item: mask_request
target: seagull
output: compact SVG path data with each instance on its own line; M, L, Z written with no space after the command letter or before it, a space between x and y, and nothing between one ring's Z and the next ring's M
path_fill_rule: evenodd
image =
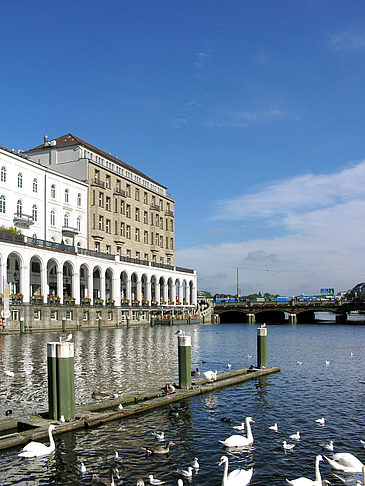
M325 363L326 366L329 366L330 365L330 361L328 360L326 360Z
M325 418L323 417L319 419L316 419L315 422L320 425L324 425L325 423Z
M269 430L271 430L275 432L278 432L278 425L277 423L273 424L275 425L269 426Z
M193 474L193 470L192 466L189 466L187 470L179 469L175 470L184 477L191 478Z
M199 469L200 465L199 466L198 458L195 457L193 461L192 460L191 465L195 470Z
M183 335L184 333L181 329L177 331L174 333L177 335Z
M303 365L303 361L296 361L296 364L299 365Z
M227 363L227 368L230 369L231 369L232 365L229 363Z
M300 432L298 431L297 433L290 435L290 438L294 440L300 440Z
M365 449L365 441L360 439L361 446L362 445Z
M82 474L86 473L86 468L83 462L81 462L79 469L79 470Z
M292 450L295 446L295 444L288 444L284 439L283 444L284 451L285 450Z
M142 478L138 478L137 481L136 486L145 486L144 480Z
M122 404L121 403L118 405L118 409L122 411L124 408Z
M266 323L262 323L260 327L263 328L267 327L266 326Z
M149 481L151 485L155 485L156 486L161 485L166 483L166 481L163 481L156 479L155 480L152 474L150 475L149 476Z
M247 357L248 359L252 358L252 355L248 354Z
M65 340L65 342L70 342L71 341L73 336L72 337L72 333L69 333Z
M115 451L114 461L117 462L121 463L123 459L120 457L118 451Z
M319 446L326 450L333 452L334 448L334 444L332 439L328 444L322 443L318 444L321 445Z
M65 418L64 415L61 415L59 420L62 424L63 423L65 422Z
M152 431L151 433L157 440L162 441L164 440L164 434L163 430L162 432L154 432Z
M7 377L14 377L15 375L15 373L13 371L7 370L3 372L3 375Z

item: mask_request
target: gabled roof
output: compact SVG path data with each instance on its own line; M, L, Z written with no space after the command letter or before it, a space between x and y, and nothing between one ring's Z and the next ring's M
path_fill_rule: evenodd
M167 189L166 187L152 179L143 173L132 166L122 161L113 155L109 154L74 135L70 133L67 134L52 140L56 140L56 147L64 147L76 145L80 145L119 165L128 170L165 189ZM42 144L38 146L23 152L27 153L36 152L49 149L50 145Z

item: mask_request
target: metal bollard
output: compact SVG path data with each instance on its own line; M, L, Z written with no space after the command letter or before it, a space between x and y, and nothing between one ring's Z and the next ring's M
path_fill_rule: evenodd
M191 389L191 336L179 335L178 338L178 352L179 374L179 385L181 389Z
M67 419L73 419L75 415L75 399L74 376L74 344L70 342L48 342L47 347L48 390L49 418L59 420L62 415Z
M130 320L128 316L126 320L127 326L127 328L130 328Z
M154 317L151 316L150 322L150 326L153 327L154 327Z
M66 319L62 319L62 332L65 333L66 333L67 330L66 325Z
M98 330L101 331L103 326L103 323L102 319L99 319L98 322Z
M25 331L25 327L24 318L20 318L20 334L23 334Z
M266 368L267 366L267 328L265 327L261 327L257 329L257 367L260 368Z

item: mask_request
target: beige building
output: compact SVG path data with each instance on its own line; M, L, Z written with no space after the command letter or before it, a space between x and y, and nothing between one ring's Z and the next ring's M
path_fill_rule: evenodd
M174 201L163 186L128 164L69 133L65 135L49 141L45 135L43 144L25 152L33 161L84 182L88 182L88 210L87 241L88 249L139 261L148 261L169 266L175 266L175 255L174 246L175 242Z

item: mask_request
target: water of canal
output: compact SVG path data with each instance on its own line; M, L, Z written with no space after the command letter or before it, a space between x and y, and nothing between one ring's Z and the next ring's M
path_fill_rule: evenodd
M123 468L119 467L124 484L136 485L137 478L143 477L147 485L149 474L170 484L177 484L177 468L186 468L195 456L201 465L191 482L184 479L184 485L221 485L223 470L217 463L223 454L229 455L230 469L254 467L251 485L269 486L286 484L285 478L314 477L314 457L322 451L318 443L334 440L335 452L351 452L365 463L365 450L359 441L365 438L365 379L365 326L360 324L268 325L268 365L280 366L282 372L240 385L223 389L179 402L177 416L162 408L137 417L117 421L89 430L81 430L56 437L56 451L49 456L28 460L18 458L19 449L0 452L0 485L89 485L94 473L107 478L116 450L123 459ZM100 390L121 394L131 391L160 388L167 382L178 381L176 327L146 327L74 332L76 404L91 402L91 391ZM12 378L0 377L0 417L10 408L15 418L47 410L47 384L46 343L58 339L59 333L0 336L0 370L12 370L16 375ZM243 324L182 326L192 338L192 369L227 371L227 362L235 369L256 363L256 326ZM219 442L234 433L232 426L242 423L247 415L255 419L253 426L254 445L247 450L225 451ZM158 457L147 455L141 448L156 444L152 431L164 431L166 439L176 442L168 456ZM299 430L301 437L292 451L285 453L281 443ZM322 476L336 485L342 484L330 471L325 460L321 465ZM326 422L323 427L316 424L315 419L325 416ZM277 421L279 428L277 433L270 431L269 426ZM81 461L86 465L87 473L78 472Z

